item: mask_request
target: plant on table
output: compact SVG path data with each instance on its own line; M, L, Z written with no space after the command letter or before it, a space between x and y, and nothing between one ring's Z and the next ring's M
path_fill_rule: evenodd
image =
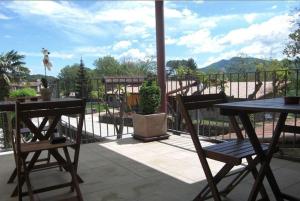
M23 88L21 89L15 90L10 92L9 95L10 98L27 97L32 97L36 96L36 91L34 89L30 88Z

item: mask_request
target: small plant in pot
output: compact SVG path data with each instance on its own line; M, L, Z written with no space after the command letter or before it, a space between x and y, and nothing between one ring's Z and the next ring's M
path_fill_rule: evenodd
M9 100L18 100L19 102L23 102L27 99L32 99L30 100L37 98L36 95L36 91L34 89L30 88L26 87L28 88L23 88L12 91L9 94Z
M157 85L155 81L149 80L143 83L140 89L139 94L139 113L133 114L133 121L134 133L133 137L146 142L156 140L166 139L170 136L167 133L167 117L166 113L156 113L160 105L160 89Z
M42 100L47 101L49 101L51 99L52 91L49 87L48 89L48 82L46 78L42 78L41 80L43 88L40 89L40 92Z

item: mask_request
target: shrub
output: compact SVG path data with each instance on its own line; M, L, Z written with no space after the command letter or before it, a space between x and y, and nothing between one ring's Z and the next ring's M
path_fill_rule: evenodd
M140 94L140 101L139 103L142 114L151 114L155 113L158 108L159 107L161 98L160 97L160 89L156 82L151 80L149 81L145 81L142 85L139 92Z
M48 88L48 80L45 78L41 78L42 85L44 88Z
M29 97L36 96L36 91L34 89L30 88L22 88L24 89L20 89L12 91L11 91L9 95L11 98L24 97Z

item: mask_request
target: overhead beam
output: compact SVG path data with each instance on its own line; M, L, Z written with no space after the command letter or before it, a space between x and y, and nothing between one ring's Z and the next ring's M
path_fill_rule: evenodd
M166 83L165 62L165 47L164 26L164 4L163 0L156 0L155 3L155 8L156 28L156 39L157 59L157 73L158 83L160 87L161 91L161 104L160 111L162 112L166 112L167 110L166 87Z

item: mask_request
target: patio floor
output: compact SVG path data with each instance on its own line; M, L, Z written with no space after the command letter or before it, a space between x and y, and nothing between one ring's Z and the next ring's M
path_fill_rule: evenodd
M159 142L142 143L131 138L126 138L118 141L112 140L107 140L101 143L85 144L81 146L79 170L79 175L83 178L84 183L80 185L85 201L191 201L206 183L205 177L196 154L193 150L193 146L191 140L188 136L183 135L181 136L171 136L170 139ZM277 159L273 159L271 164L278 182L282 190L295 196L299 194L300 188L300 163L293 162ZM17 200L17 198L10 198L10 194L16 184L5 184L14 166L12 153L5 155L0 155L0 201L10 201ZM32 173L31 177L34 188L47 185L69 179L69 174L60 172L57 168L45 171ZM227 200L246 200L253 182L254 181L249 175L237 188L230 193ZM38 195L40 200L51 201L56 201L71 196L69 188L59 190L40 194ZM210 160L209 163L215 174L223 164ZM223 187L228 179L219 185ZM267 186L267 191L271 194L269 186ZM24 200L29 200L26 196Z

